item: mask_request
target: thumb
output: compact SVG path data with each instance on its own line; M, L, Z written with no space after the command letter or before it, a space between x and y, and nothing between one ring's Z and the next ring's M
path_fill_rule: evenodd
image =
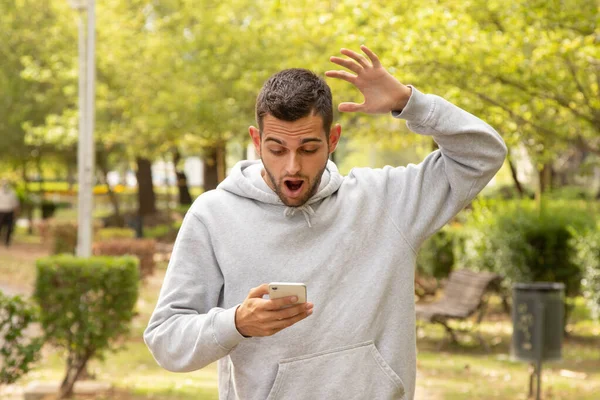
M362 110L364 102L363 104L361 104L348 102L344 102L344 103L339 104L338 109L341 112L358 112Z
M265 295L269 293L268 288L268 284L263 284L259 286L251 289L248 295L248 298L261 298Z

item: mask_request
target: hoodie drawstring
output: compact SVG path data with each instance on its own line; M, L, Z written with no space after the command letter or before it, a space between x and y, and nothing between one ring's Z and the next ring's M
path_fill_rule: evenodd
M303 214L307 223L309 228L312 228L312 225L310 221L310 216L314 216L315 212L311 206L307 204L297 207L287 207L284 211L284 216L287 217L293 217L296 213L297 211L301 211Z

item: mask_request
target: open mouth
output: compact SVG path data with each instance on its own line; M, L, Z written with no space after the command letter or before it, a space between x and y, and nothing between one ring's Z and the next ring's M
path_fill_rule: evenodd
M287 180L285 181L284 182L285 186L292 192L296 192L300 190L303 186L304 182L303 180Z

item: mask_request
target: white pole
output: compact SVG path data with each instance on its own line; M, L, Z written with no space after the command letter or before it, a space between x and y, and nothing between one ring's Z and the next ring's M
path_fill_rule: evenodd
M83 178L80 182L80 199L83 201L80 207L78 239L78 256L83 257L87 257L91 256L92 241L93 229L92 231L93 219L93 190L95 163L94 129L95 113L95 0L88 0L87 7L87 45L85 69L85 129L81 132L83 133L82 144L83 149L82 154L81 166L83 166Z
M86 90L86 33L84 19L84 8L78 8L78 59L79 65L78 88L79 120L78 151L78 222L77 255L81 257L85 257L86 251L84 246L86 231L85 227L86 223L85 215L87 210L86 205L85 190L86 192L85 181L86 181L84 163L85 165L86 133L86 112L85 108L86 104L86 98L85 94Z

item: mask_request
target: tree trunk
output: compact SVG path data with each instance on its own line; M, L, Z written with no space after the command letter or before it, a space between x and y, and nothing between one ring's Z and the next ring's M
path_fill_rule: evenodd
M64 399L73 397L73 392L74 386L77 381L81 375L82 371L86 370L87 363L91 356L92 355L88 353L80 359L78 357L69 355L67 359L66 373L64 378L59 389L58 399Z
M178 165L181 159L181 156L177 148L173 153L173 162L177 180L177 184L179 195L179 205L189 205L193 202L189 191L187 177L183 168L179 169Z
M225 178L226 169L225 164L225 154L226 152L224 143L217 143L215 145L205 149L204 158L204 192L211 190L216 189L217 185Z
M539 173L540 187L540 192L545 193L551 191L552 187L552 163L545 163L542 169Z
M136 159L138 168L136 172L136 176L138 184L138 207L139 215L142 216L151 215L156 213L156 198L153 186L152 178L151 163L150 159L137 157L139 158Z
M524 191L522 185L519 180L517 175L517 171L512 159L512 158L509 151L509 153L507 157L507 160L511 171L511 175L516 188L519 195L522 199L524 196Z

